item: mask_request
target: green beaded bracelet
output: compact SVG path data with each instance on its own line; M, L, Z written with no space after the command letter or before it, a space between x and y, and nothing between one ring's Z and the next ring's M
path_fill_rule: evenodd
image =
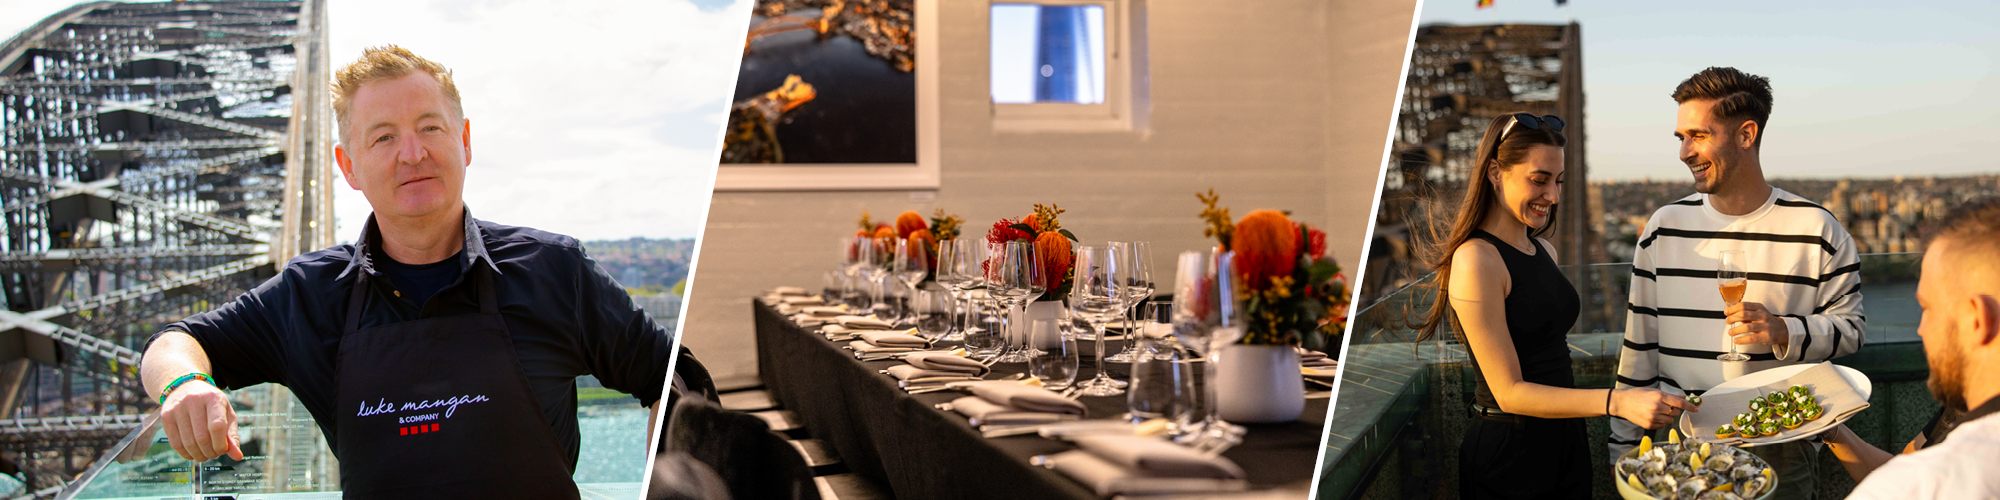
M169 394L179 387L190 381L198 379L210 384L215 385L210 375L198 372L193 372L182 376L172 381L161 391L160 404L164 405Z

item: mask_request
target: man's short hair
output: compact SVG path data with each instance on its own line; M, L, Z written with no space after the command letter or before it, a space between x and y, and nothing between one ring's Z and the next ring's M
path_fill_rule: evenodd
M332 103L336 116L339 138L342 143L346 142L350 122L349 111L353 97L364 85L378 81L399 78L414 72L422 72L431 76L438 82L441 90L457 119L464 119L462 104L450 70L439 64L421 57L406 49L394 45L366 48L361 58L339 69L334 75L334 80L331 87Z
M2000 265L2000 197L1989 197L1969 202L1959 206L1931 225L1924 235L1924 240L1927 247L1932 243L1941 239L1951 241L1952 252L1961 258L1955 260L1960 263L1983 262L1989 266Z
M1714 99L1716 103L1712 111L1719 117L1753 121L1759 126L1751 146L1760 147L1772 106L1773 94L1767 78L1746 73L1730 67L1709 67L1681 82L1673 92L1672 97L1678 105L1694 99Z

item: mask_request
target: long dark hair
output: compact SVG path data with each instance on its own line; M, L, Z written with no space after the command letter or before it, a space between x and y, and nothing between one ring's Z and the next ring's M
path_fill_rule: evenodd
M1488 215L1498 196L1497 191L1488 174L1492 170L1506 171L1525 162L1530 151L1534 148L1543 146L1566 147L1566 136L1545 126L1533 130L1517 124L1503 140L1499 137L1514 120L1512 112L1498 116L1489 122L1467 179L1464 196L1448 229L1441 228L1436 217L1429 218L1429 245L1418 245L1422 250L1419 256L1436 274L1430 286L1434 288L1436 300L1418 322L1407 325L1419 332L1417 341L1421 342L1435 337L1438 329L1451 313L1448 292L1452 256L1457 248L1468 240ZM1531 231L1530 236L1537 237L1547 233L1555 224L1559 204L1550 208L1549 223ZM1435 214L1445 211L1440 199L1432 198L1429 212ZM1456 318L1454 314L1450 318L1456 330Z

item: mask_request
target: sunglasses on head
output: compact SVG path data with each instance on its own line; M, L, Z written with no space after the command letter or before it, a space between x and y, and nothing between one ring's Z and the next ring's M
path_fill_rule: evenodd
M1566 123L1559 117L1552 115L1543 115L1538 117L1529 113L1513 113L1511 122L1503 130L1496 143L1503 141L1514 126L1518 124L1530 130L1539 130L1546 126L1551 132L1561 132L1564 128Z

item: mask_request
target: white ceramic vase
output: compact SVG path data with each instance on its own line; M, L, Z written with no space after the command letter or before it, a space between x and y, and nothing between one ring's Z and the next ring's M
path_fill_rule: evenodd
M1061 338L1060 324L1066 316L1062 301L1037 301L1028 303L1022 320L1025 327L1017 330L1019 337L1009 338L1012 345L1025 345L1029 339L1041 339L1047 344L1059 343ZM1032 348L1041 349L1052 347L1051 345L1033 345Z
M1299 359L1296 351L1289 346L1248 345L1230 344L1218 351L1215 369L1216 398L1221 417L1226 421L1238 423L1280 423L1298 420L1304 408L1304 390Z

